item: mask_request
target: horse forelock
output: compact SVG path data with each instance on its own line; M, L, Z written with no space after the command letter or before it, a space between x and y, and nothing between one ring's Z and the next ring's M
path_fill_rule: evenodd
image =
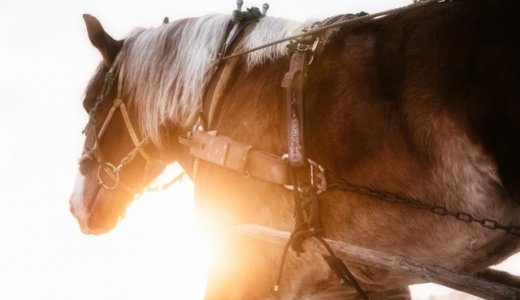
M160 129L164 126L174 125L186 129L190 128L195 122L200 109L205 88L211 77L211 67L218 54L219 47L225 36L231 17L226 15L209 15L198 18L183 19L152 29L137 29L125 41L121 54L121 61L124 65L123 82L123 95L136 110L139 125L142 133L157 145L162 145ZM244 39L243 44L246 50L289 35L301 28L301 24L283 19L266 17L259 21L249 36ZM247 67L250 68L287 54L286 43L254 52L247 57Z

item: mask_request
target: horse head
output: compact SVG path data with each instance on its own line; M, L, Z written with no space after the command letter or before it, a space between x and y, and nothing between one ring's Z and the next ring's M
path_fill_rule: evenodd
M89 116L89 120L83 132L86 136L82 155L79 161L79 171L70 201L70 208L85 233L100 234L113 229L135 195L140 193L146 184L162 170L165 165L158 162L156 149L148 144L146 139L141 138L142 134L138 128L134 127L135 115L131 107L124 104L121 85L116 76L123 72L116 60L124 42L118 41L107 34L97 19L89 15L84 16L90 41L101 53L103 60L87 88L83 105Z

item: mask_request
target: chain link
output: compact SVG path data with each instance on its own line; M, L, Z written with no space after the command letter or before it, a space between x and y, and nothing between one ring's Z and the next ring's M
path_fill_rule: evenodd
M356 184L349 182L345 179L334 176L329 173L329 175L334 177L334 182L328 185L329 188L338 188L342 190L350 191L382 200L388 202L402 204L414 208L432 212L435 215L451 217L459 221L467 223L475 223L485 228L492 230L502 230L511 235L518 237L520 237L520 226L516 226L504 225L494 220L485 218L479 218L467 213L459 211L453 211L441 206L426 204L415 198L400 196L393 193L375 190L368 186Z

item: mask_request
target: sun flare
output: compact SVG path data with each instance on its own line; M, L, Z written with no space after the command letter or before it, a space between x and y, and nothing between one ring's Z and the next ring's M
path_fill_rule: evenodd
M118 241L114 243L115 251L122 249L129 249L136 254L132 263L137 268L141 267L144 272L155 272L149 280L156 281L161 281L170 286L167 290L171 292L174 298L180 297L184 299L202 299L204 294L207 272L211 259L211 252L197 223L193 199L193 184L185 175L181 181L176 183L165 191L145 193L133 202L127 211L126 215L115 230ZM155 187L162 186L182 172L178 165L170 165L149 187ZM163 293L150 298L163 299L167 298Z

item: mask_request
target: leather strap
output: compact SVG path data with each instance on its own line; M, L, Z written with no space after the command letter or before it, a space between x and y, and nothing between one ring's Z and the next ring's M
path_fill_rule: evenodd
M143 148L142 146L147 143L147 138L140 140L133 126L129 116L128 112L124 103L122 99L122 94L123 76L125 69L125 64L122 63L119 70L119 75L117 91L117 96L113 104L112 108L115 109L119 108L129 135L130 136L135 148L139 151L140 155L148 162L152 160ZM107 118L105 122L106 123L110 122L110 118Z
M287 120L288 144L288 150L289 164L295 168L301 168L306 166L306 152L304 132L304 121L303 104L303 92L307 59L308 55L308 51L301 51L297 50L291 57L290 66L289 70L285 75L282 82L282 87L286 88Z
M147 162L152 160L142 146L147 143L147 138L139 140L138 136L131 122L128 112L124 103L121 98L117 98L114 103L113 107L119 108L121 112L124 121L129 135L134 145L134 147L138 149L139 153Z
M189 137L179 137L179 142L190 148L190 154L197 158L231 170L237 171L247 176L253 177L277 184L290 184L291 181L287 161L279 157L268 152L255 149L250 145L245 145L237 142L227 137L201 131L193 131Z
M218 61L227 54L232 49L239 49L244 46L242 44L241 36L246 36L252 31L253 25L257 23L257 21L249 21L234 24L227 38L220 47L220 49L215 67L216 68L207 86L203 99L203 103L201 109L201 115L204 122L203 127L207 130L211 128L219 107L220 101L228 88L233 74L235 71L239 58L232 59L225 61L223 64Z

